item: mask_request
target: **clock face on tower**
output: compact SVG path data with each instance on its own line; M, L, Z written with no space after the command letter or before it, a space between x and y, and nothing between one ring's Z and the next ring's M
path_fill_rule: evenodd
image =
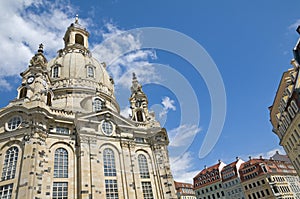
M27 80L28 85L29 84L33 83L34 79L35 79L34 76L29 76Z

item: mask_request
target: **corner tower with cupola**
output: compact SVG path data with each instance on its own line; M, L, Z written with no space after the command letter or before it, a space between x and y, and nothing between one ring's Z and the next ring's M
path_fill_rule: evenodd
M114 82L107 72L105 63L97 61L90 52L88 43L89 33L79 22L77 16L74 22L68 27L64 37L64 47L59 50L56 57L48 61L44 54L44 47L41 43L37 52L30 61L26 70L21 73L22 81L18 89L18 95L7 106L0 109L0 170L1 174L0 187L0 198L87 199L105 198L110 199L130 199L134 198L157 199L176 198L174 183L170 168L167 147L169 143L167 132L155 119L154 113L148 111L148 99L134 74L129 102L132 109L132 118L126 118L120 115L120 110L114 94Z

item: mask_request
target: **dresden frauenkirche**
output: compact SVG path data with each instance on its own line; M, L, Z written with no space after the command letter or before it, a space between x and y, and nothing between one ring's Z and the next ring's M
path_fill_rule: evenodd
M27 69L21 73L22 83L17 89L18 95L5 107L0 109L0 170L1 174L0 189L0 199L133 199L167 199L176 198L174 183L170 168L167 146L169 142L166 130L155 120L154 113L148 110L148 99L136 77L133 73L131 91L128 95L131 111L130 117L126 118L120 115L120 109L114 93L114 82L107 72L105 64L99 62L93 57L88 47L88 40L89 34L85 28L80 25L77 18L67 29L63 39L65 44L63 49L59 50L56 57L50 61L45 58L42 44L29 62Z

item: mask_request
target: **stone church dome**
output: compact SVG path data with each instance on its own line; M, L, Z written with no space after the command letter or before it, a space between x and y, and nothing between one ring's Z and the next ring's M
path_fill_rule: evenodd
M62 53L62 54L51 60L48 64L48 70L52 72L51 80L55 83L64 79L75 79L78 81L74 81L73 84L79 86L81 82L85 82L84 86L88 89L93 89L91 90L99 89L108 94L114 96L113 90L114 86L113 87L113 82L111 78L108 74L105 68L105 63L100 63L94 58L90 56L85 55L82 53L73 51L73 52ZM56 70L55 67L60 67Z
M88 40L89 34L85 28L78 23L78 18L76 18L75 22L70 25L67 30L64 37L65 47L58 51L58 55L48 63L47 68L50 73L50 76L53 87L54 98L53 105L59 108L70 109L77 111L94 111L92 106L94 98L99 98L101 104L102 103L116 111L120 111L114 95L114 82L107 72L105 63L101 63L94 58L88 48Z

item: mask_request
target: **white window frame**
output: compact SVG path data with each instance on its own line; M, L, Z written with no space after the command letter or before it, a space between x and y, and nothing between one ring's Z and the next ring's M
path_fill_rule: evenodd
M51 77L54 78L59 78L60 76L60 74L61 66L57 64L55 65L51 68Z
M95 112L98 112L102 110L103 100L97 97L93 99L93 105L92 103L93 107L93 111Z
M103 120L101 124L101 129L103 133L104 134L108 136L111 136L113 134L114 130L114 126L111 121L109 121Z
M69 128L57 126L56 128L56 132L57 134L68 135L69 133Z
M86 74L87 78L95 78L95 75L96 67L90 64L88 65L86 65ZM92 69L91 71L89 70ZM91 72L92 70L92 74Z
M147 157L143 154L139 154L138 157L138 162L140 174L140 178L146 179L144 178L150 178L150 176L148 164Z
M143 196L144 199L154 199L153 194L151 183L152 182L147 181L146 182L142 182L142 186Z
M52 199L68 199L68 182L53 182L52 197Z
M13 184L11 183L12 184L8 184L6 185L0 186L0 198L6 199L10 199L12 195Z
M20 116L15 116L11 118L9 118L11 119L7 122L5 126L7 131L13 131L17 129L21 126L22 122L22 117Z
M15 178L15 176L17 164L19 152L19 148L15 146L12 146L6 151L3 164L2 174L1 179L2 181L11 179Z
M54 159L54 175L53 173L54 178L68 178L68 176L69 158L68 160L69 156L68 151L64 148L60 147L55 150Z
M103 151L103 156L104 176L117 176L116 169L115 159L115 155L113 150L109 148L105 148Z
M118 193L118 189L117 180L115 179L105 179L105 187L106 195L106 199L117 199L119 198Z

